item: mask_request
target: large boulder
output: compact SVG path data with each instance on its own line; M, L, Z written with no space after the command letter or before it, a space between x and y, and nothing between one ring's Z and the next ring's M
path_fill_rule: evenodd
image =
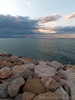
M8 95L7 91L8 85L8 83L2 83L4 84L0 84L0 98L6 98Z
M25 80L21 77L19 77L15 79L9 84L8 89L7 91L11 98L12 97L13 97L17 95L20 88L25 82Z
M45 90L42 84L40 79L34 78L28 78L28 81L27 79L25 86L24 84L23 91L26 92L31 92L35 94L38 94L46 92L45 91Z
M53 68L45 64L40 64L36 66L35 65L34 74L35 74L39 77L52 76L54 76L56 72L56 69Z
M36 95L30 92L24 92L22 95L22 100L32 100L34 97Z
M45 92L47 93L40 94L33 98L33 100L62 100L60 96L56 93L50 92Z
M3 79L8 78L12 73L11 69L9 67L5 67L1 69L0 70L0 78Z

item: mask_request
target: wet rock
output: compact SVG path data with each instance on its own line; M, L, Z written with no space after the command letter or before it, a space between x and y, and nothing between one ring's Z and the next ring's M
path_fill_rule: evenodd
M15 79L9 84L8 89L7 91L11 98L12 97L13 97L17 95L20 88L25 82L25 80L21 77L19 77Z
M35 95L36 94L34 94L30 92L24 92L22 95L22 100L32 100Z
M51 92L45 92L47 93L37 95L37 96L32 99L34 100L61 100L60 96L58 94Z
M12 73L11 69L9 67L5 67L1 69L0 70L0 78L3 79L8 78Z
M45 91L45 89L42 84L40 79L34 78L28 78L28 81L27 79L25 86L24 84L23 91L26 92L33 92L31 93L38 94L46 92Z
M7 91L8 85L8 83L2 83L4 84L0 84L0 98L6 98L8 95Z

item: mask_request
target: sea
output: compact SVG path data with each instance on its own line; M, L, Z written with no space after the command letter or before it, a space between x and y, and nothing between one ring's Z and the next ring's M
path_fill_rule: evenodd
M8 53L13 55L20 56L28 58L32 58L37 60L52 61L56 60L57 61L63 64L70 64L75 65L75 39L63 38L0 38L0 52Z

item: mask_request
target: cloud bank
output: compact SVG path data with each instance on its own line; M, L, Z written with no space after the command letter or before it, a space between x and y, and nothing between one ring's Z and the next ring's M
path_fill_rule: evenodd
M39 24L41 20L42 23L53 22L51 21L56 21L62 17L58 14L59 15L54 15L43 17L40 19L30 19L29 17L17 16L17 17L9 15L0 15L0 38L5 37L5 38L10 37L21 37L35 35L39 35L49 33L47 34L51 33L50 34L52 33L57 34L61 36L61 34L65 35L66 34L75 34L75 26L53 26L55 27L51 26L48 27L44 26L43 27ZM69 17L70 18L73 16Z

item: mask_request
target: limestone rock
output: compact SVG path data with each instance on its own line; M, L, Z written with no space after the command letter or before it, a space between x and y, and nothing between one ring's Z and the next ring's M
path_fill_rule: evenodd
M35 94L38 94L46 92L45 91L45 90L42 84L40 79L34 78L29 78L26 82L26 83L23 88L23 91L26 92L31 92Z
M34 94L30 92L24 92L22 95L22 100L32 100L35 95L36 94Z
M7 90L9 95L11 96L9 97L13 97L17 95L20 88L25 82L25 80L21 77L19 77L15 79L9 84L8 89L9 90Z

